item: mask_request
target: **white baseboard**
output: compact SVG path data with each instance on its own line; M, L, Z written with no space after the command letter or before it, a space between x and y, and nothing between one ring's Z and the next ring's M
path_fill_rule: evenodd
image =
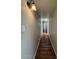
M36 55L39 45L41 37L40 36L38 43L35 53L33 57L33 59L35 59Z
M51 40L51 38L49 34L50 41L53 48L56 56L57 56L55 49Z

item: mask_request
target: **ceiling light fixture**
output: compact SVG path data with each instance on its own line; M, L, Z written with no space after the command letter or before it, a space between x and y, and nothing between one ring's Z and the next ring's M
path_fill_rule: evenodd
M36 11L36 7L34 1L31 5L32 10Z
M30 9L31 7L31 5L29 1L27 1L27 5Z
M29 0L31 1L27 1L27 4L30 9L31 7L33 11L36 11L37 10L35 4L34 0Z

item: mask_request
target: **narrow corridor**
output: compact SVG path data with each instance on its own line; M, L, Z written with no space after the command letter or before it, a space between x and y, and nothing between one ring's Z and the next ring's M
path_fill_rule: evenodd
M54 51L50 42L49 36L47 35L43 35L41 38L40 42L36 56L36 58L34 59L56 59L56 55L55 55Z
M56 59L57 51L57 0L38 0L40 1L36 0L20 0L22 1L21 6L21 59ZM48 35L49 34L51 38L51 41ZM42 36L41 38L39 37Z

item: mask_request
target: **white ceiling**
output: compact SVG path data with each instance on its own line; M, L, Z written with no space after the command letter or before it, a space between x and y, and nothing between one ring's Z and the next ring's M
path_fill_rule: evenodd
M49 16L53 15L53 13L57 6L57 0L34 0L39 11L40 11L40 15L41 14L44 16L51 15Z

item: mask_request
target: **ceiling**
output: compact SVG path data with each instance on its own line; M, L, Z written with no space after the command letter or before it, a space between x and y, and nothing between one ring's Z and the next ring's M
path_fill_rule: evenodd
M43 17L47 17L49 14L49 17L53 17L52 16L54 12L57 8L57 0L34 0L35 4L36 4L37 10L36 16L38 17L42 16ZM20 2L22 2L21 6L22 4L22 7L24 7L24 3L27 1L30 1L28 0L23 0Z
M41 15L45 17L48 15L52 16L54 11L55 9L56 11L57 5L57 0L34 0L36 4L38 10Z

